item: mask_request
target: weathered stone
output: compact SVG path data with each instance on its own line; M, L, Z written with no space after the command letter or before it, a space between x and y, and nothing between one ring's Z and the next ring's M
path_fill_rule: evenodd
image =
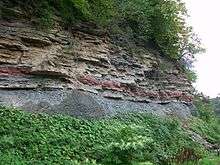
M98 74L94 74L94 77L98 78L102 78L102 76L104 75L100 74L96 73Z
M95 78L89 75L84 75L86 76L79 76L78 80L82 83L88 85L99 85L100 84L98 80Z
M78 89L83 91L95 94L98 94L98 91L95 89L90 87L90 86L87 86L83 87L80 88L80 86Z
M137 68L143 68L143 65L137 63L133 63L132 66L132 67Z
M103 95L103 97L113 99L123 99L123 95L122 94L118 94L117 92L117 94L110 92L104 92Z
M10 106L14 106L19 107L27 111L36 112L44 112L52 114L57 113L87 118L94 118L108 116L113 116L119 114L131 112L137 113L138 112L145 113L149 113L162 116L175 116L183 120L184 120L191 116L191 105L187 105L179 102L171 102L164 104L141 102L105 98L99 95L82 92L75 90L8 90L0 90L0 99L1 103Z
M73 28L73 33L63 30L59 27L48 32L41 32L26 24L18 23L2 22L0 28L0 88L7 92L0 92L0 101L33 111L37 111L38 107L42 111L55 111L59 112L63 109L64 113L74 115L96 116L98 114L87 114L94 113L113 114L120 111L128 111L133 110L155 112L164 115L172 113L186 117L190 108L184 106L192 103L193 97L193 89L190 83L180 69L173 63L154 52L142 48L134 55L118 45L114 45L106 35L99 35L99 30L94 32L93 25L79 25L84 29ZM170 66L163 71L159 65ZM183 107L187 109L185 113L177 110L183 110ZM6 93L13 88L13 92ZM66 91L70 96L64 95ZM92 103L96 107L91 107ZM64 91L60 92L61 88ZM88 105L86 101L90 102Z
M12 76L23 76L21 75L29 74L30 72L30 68L25 67L21 67L17 66L18 67L13 66L9 66L5 65L6 66L2 65L4 66L0 66L0 76L7 76L5 75Z
M66 70L62 69L58 70L59 69L47 69L49 70L34 68L30 71L30 74L35 75L43 75L48 76L46 75L51 76L52 76L63 77L61 76L66 77L70 77L70 76Z
M123 89L121 88L121 84L119 82L107 80L105 82L104 80L101 84L102 88L105 89L111 90L114 91L121 91L122 93Z
M14 42L9 40L10 41L4 40L0 40L0 45L2 49L6 49L14 51L26 51L29 49L21 43Z
M134 79L130 78L130 80L128 76L128 79L123 79L117 78L119 79L112 79L122 84L131 85L136 83Z
M149 86L150 85L149 82L142 82L138 84L141 86Z
M108 67L108 63L104 62L103 63L100 59L92 57L86 56L88 57L77 55L79 56L75 59L78 61L86 62L91 63L95 65L106 67Z
M49 46L52 44L51 41L45 38L36 37L24 36L20 36L21 40L25 43L24 44L32 46L40 47Z
M147 69L149 70L144 70L144 74L146 78L153 79L161 77L160 76L160 71L155 69Z

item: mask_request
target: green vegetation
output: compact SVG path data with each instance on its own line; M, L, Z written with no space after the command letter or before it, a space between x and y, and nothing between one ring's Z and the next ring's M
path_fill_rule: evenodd
M217 119L213 118L211 122L206 122L200 119L193 119L190 124L190 126L191 130L195 132L200 135L209 142L216 145L220 146L220 119Z
M212 122L213 120L214 118L215 120L214 108L211 102L208 98L206 98L203 96L197 96L199 95L195 96L194 103L197 108L198 112L199 118L206 122Z
M187 25L185 19L187 16L187 12L184 3L179 0L25 0L27 1L19 0L3 0L3 9L14 8L20 8L24 13L26 19L37 21L39 25L50 27L53 23L54 18L57 17L61 18L65 26L71 26L79 22L92 22L104 28L108 29L109 32L126 38L126 40L131 40L137 42L143 42L144 45L151 44L155 46L166 56L173 59L178 60L184 57L193 58L193 55L203 50L200 41L196 35L192 32L192 28ZM3 18L8 18L8 12L2 12Z
M191 82L195 83L197 79L197 75L196 72L189 69L185 69L185 73L187 77L187 79Z
M220 94L218 97L211 99L211 102L214 108L215 112L219 118L220 116L220 96L219 98Z
M197 96L194 103L196 106L198 110L198 112L199 118L192 119L190 126L193 131L199 134L205 139L209 142L213 144L217 144L220 148L220 118L216 117L215 118L214 108L211 101L212 100L206 99L203 97L201 97Z
M220 157L216 156L211 156L200 160L196 163L194 162L190 162L184 163L181 165L219 165L220 161Z
M164 119L157 117L144 114L131 114L122 118L119 116L111 119L89 120L80 119L64 116L51 116L43 114L33 114L10 108L0 107L0 164L62 164L85 165L94 165L98 164L103 165L125 165L134 164L132 165L175 164L182 163L190 160L202 165L211 162L215 165L219 160L207 151L199 144L193 141L182 127L180 121L173 119ZM205 136L210 134L210 126L203 122L192 125L195 131ZM216 135L210 135L211 141L216 142L219 137L219 132L216 132Z

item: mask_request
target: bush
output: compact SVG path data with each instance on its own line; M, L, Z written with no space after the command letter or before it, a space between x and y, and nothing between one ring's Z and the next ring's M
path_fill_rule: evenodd
M198 94L195 98L195 99L194 103L197 109L198 113L198 117L196 118L192 118L190 122L190 129L198 134L204 138L204 139L213 144L220 146L220 120L219 118L215 116L214 111L213 105L212 105L211 101L203 96L198 96Z
M214 116L215 116L214 113L214 108L212 104L209 99L208 99L203 96L199 97L201 96L196 96L194 102L195 105L197 109L199 117L200 118L206 122L210 122L215 119Z
M185 69L185 73L187 78L190 82L195 83L197 79L197 75L196 72L189 69Z
M124 118L117 117L110 119L90 120L86 120L62 116L52 116L41 114L32 114L12 109L0 107L0 147L1 163L8 164L11 162L19 162L21 164L75 164L97 164L110 165L130 164L143 165L152 163L165 165L178 160L186 160L179 155L185 150L191 150L194 158L203 156L200 154L203 149L200 145L190 139L177 120L165 119L144 114L131 114Z
M198 162L194 162L192 161L182 164L183 165L219 165L220 161L220 158L216 156L210 156L199 160Z
M187 25L185 21L187 14L184 3L179 0L122 0L59 0L38 0L40 1L32 0L23 1L21 0L10 0L5 2L5 6L14 7L18 6L26 12L27 17L37 17L42 25L51 26L53 15L60 16L64 22L66 26L70 26L80 21L91 21L104 27L108 27L111 31L111 27L118 27L121 34L124 36L122 32L130 34L132 40L141 41L146 45L146 43L151 43L161 50L161 53L170 58L177 60L184 57L190 58L194 57L193 55L203 50L201 47L201 43L197 36L192 32L192 28Z
M192 130L203 137L205 139L211 143L216 145L220 146L220 120L218 119L214 119L210 122L208 122L208 123L202 120L197 118L198 119L192 119L191 123L190 121L190 126L191 130Z

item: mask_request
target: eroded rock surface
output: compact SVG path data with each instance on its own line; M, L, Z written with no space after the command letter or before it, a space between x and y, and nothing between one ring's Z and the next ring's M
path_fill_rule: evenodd
M0 22L0 103L20 107L30 111L36 111L59 112L73 115L93 117L104 116L126 111L141 111L154 112L160 115L175 115L184 118L190 116L193 89L190 83L185 76L176 65L162 57L155 51L140 48L141 51L132 54L124 48L114 45L105 34L101 34L97 35L86 32L85 28L73 28L72 31L65 31L58 28L45 32L39 31L28 25L23 23L18 23Z

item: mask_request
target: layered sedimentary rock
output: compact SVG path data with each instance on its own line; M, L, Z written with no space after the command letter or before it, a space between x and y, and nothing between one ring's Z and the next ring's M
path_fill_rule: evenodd
M0 25L0 103L19 107L31 111L45 111L51 114L55 112L88 117L95 117L112 115L116 113L132 111L138 111L154 113L161 115L175 115L184 118L190 116L192 111L191 104L193 97L192 93L193 89L190 83L177 65L163 57L157 51L144 48L140 48L134 53L125 48L113 44L109 38L103 33L88 31L89 26L84 26L67 31L57 28L47 31L40 31L24 23L11 23L2 21Z

